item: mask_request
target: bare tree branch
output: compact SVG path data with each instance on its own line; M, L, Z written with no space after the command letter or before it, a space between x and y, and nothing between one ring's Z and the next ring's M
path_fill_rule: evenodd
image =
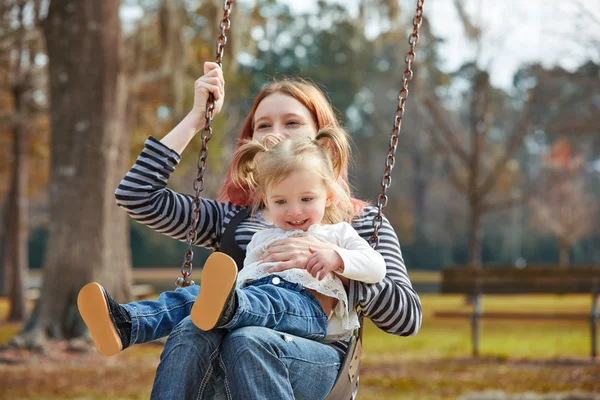
M509 161L517 147L521 144L524 138L528 133L528 121L532 105L537 97L537 90L534 89L534 93L529 99L525 108L521 114L521 117L516 126L515 131L509 140L504 152L503 156L498 159L484 183L479 187L478 191L483 197L492 189L496 181L504 169L508 161Z
M435 125L438 129L433 130L437 132L439 130L452 151L468 168L469 164L469 158L465 150L461 146L456 137L452 129L448 124L440 105L431 97L427 97L424 101L430 110L430 113L435 121Z
M528 194L522 194L520 195L511 197L492 201L493 200L485 201L482 206L483 213L495 212L503 210L527 202L528 198L529 198Z
M448 156L443 163L447 168L447 172L450 178L450 182L456 191L464 195L468 195L468 189L466 184L460 180L460 178L453 163L452 162Z

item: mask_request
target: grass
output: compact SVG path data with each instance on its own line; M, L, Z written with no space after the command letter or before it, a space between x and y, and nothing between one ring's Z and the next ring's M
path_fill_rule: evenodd
M584 321L483 321L480 359L470 359L470 326L467 320L438 319L433 316L436 310L469 310L461 296L423 295L422 300L424 317L422 329L416 337L400 338L382 332L368 322L365 328L360 391L359 399L370 400L401 399L436 400L468 398L469 393L501 393L495 397L488 395L487 399L521 399L516 393L585 393L577 399L600 398L600 364L589 361L590 345L589 325ZM137 399L148 398L161 347L156 345L144 345L135 347L114 358L104 358L94 353L77 354L59 362L51 357L42 357L20 364L0 364L0 398L21 399ZM562 311L590 312L591 296L487 296L483 303L485 310ZM6 342L20 327L15 324L0 324L0 343ZM0 301L0 322L7 311L6 301ZM485 398L480 395L472 395L468 399Z

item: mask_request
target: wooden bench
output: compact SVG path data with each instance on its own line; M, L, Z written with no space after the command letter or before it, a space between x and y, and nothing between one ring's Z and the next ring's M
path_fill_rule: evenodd
M464 266L447 268L442 271L441 294L462 294L471 297L473 304L472 311L454 311L448 310L435 312L435 316L441 318L463 318L471 320L472 355L476 358L479 354L480 320L485 319L553 320L589 321L591 337L591 356L594 360L597 356L598 295L600 290L600 266L572 267L568 269L562 269L555 267L537 267L533 266L522 269L511 267L486 267L477 269ZM589 313L568 312L484 311L481 302L481 297L486 294L503 295L526 294L590 294L592 298L592 305Z

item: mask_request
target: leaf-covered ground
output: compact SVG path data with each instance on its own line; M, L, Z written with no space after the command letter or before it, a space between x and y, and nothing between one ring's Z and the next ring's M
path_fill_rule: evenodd
M492 400L571 400L600 399L600 363L590 361L590 334L587 322L543 321L502 321L486 322L483 327L480 359L470 358L470 329L468 321L434 319L434 310L466 308L461 297L423 296L424 317L423 328L417 337L401 338L383 333L369 324L366 330L359 399L371 400L398 399L432 400L437 399ZM66 343L49 343L45 355L16 351L0 352L0 399L148 399L161 348L158 344L137 346L113 358L104 358L94 351L66 352ZM587 296L524 297L488 298L484 305L488 309L520 309L589 311L590 300ZM19 330L19 325L0 322L0 344L4 343ZM0 303L0 321L6 306Z

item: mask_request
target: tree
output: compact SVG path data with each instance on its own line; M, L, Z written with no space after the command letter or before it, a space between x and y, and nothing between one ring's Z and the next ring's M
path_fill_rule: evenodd
M557 141L543 158L544 167L538 179L539 184L536 192L529 202L530 207L533 211L533 222L541 230L549 233L556 237L559 247L559 265L565 269L570 265L569 249L593 230L596 220L597 202L590 196L586 192L583 170L584 162L583 157L573 155L570 143L564 138Z
M5 226L0 255L0 264L4 271L0 271L0 276L6 279L6 287L10 305L9 320L16 321L24 320L26 313L26 272L28 268L29 204L29 188L30 140L39 135L30 135L32 127L43 108L39 101L34 100L33 92L41 87L39 76L43 68L36 64L35 58L42 47L40 43L40 33L36 22L38 9L35 3L25 0L6 2L0 12L0 20L5 28L1 37L1 58L6 61L7 69L2 71L2 81L6 82L7 93L11 103L4 121L12 137L12 153L11 178L4 210Z
M455 87L457 81L469 88L463 91L446 88L448 95L445 99L437 95L428 96L425 102L432 116L430 134L435 147L443 150L448 175L454 189L465 197L468 209L469 265L480 269L482 261L483 218L487 213L508 208L523 201L523 197L511 194L510 187L517 184L519 179L519 166L515 159L516 153L524 138L532 129L529 119L531 104L535 102L537 94L536 88L524 94L518 99L510 99L506 92L491 85L489 70L494 58L485 60L483 30L464 9L463 1L455 0L454 4L457 10L467 38L471 40L476 50L473 60L467 62L453 75ZM519 105L513 106L510 100Z
M99 281L121 302L130 298L131 274L127 216L114 205L114 190L124 173L128 154L128 138L124 131L126 91L125 78L123 73L121 31L119 15L120 0L93 1L52 0L43 27L49 61L52 139L51 144L52 159L50 197L50 231L40 298L22 333L12 343L36 347L41 346L45 338L58 339L70 339L84 334L86 329L76 309L75 299L81 287L89 281Z

